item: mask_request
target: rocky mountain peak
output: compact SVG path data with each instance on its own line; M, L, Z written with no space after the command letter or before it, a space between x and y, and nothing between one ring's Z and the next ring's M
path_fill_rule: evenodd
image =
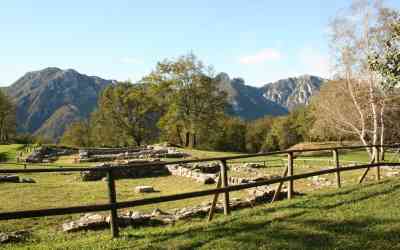
M266 84L262 88L264 98L279 104L288 109L291 110L300 105L305 105L309 104L312 95L319 91L320 87L326 80L320 77L309 75L302 75L298 77L292 77L285 79L279 80L275 82Z
M72 69L64 70L54 67L50 67L42 70L30 72L26 74L5 90L8 95L13 99L17 106L17 117L18 131L44 135L50 138L57 138L61 136L66 126L73 121L87 117L94 110L97 105L98 94L108 85L113 82L96 77L91 77L80 73Z

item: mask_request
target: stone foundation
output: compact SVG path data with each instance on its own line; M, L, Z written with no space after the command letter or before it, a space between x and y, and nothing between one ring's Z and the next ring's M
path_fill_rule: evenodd
M113 171L113 175L115 179L137 178L153 177L171 175L165 165L141 166L145 163L157 162L161 161L153 161L141 160L139 161L131 161L126 164L101 164L95 167L101 168L104 167L125 167L123 168L119 168ZM95 181L102 180L107 175L107 171L94 171L90 170L81 172L81 181Z

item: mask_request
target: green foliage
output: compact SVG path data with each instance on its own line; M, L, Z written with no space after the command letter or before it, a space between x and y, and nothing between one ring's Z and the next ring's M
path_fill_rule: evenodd
M215 150L221 151L238 152L246 152L246 123L238 118L226 117L220 120L219 127L218 131L214 134L212 138L208 139L210 140L209 148ZM204 134L210 136L210 133Z
M91 126L88 121L79 121L71 124L66 130L63 135L61 139L61 144L69 146L80 147L87 147L92 146L91 130Z
M217 127L219 119L223 116L227 101L226 93L218 89L217 83L212 77L211 69L205 67L201 61L196 58L193 54L189 54L174 60L165 60L158 63L156 69L149 75L142 79L143 82L159 86L168 92L161 98L168 106L165 113L159 122L163 139L185 146L195 147L199 144L204 144L204 141L200 141L203 137L199 134L203 131Z
M86 147L87 146L119 146L140 145L154 141L158 136L157 122L160 115L160 105L153 91L148 90L151 86L140 84L132 84L128 82L124 82L111 85L105 88L100 97L98 103L98 110L92 113L88 121L82 121L74 123L66 130L62 138L61 142L66 145Z
M144 143L151 141L156 132L155 122L157 118L156 114L158 106L156 99L148 93L145 85L125 83L120 83L116 85L107 87L102 94L99 101L99 111L102 115L99 121L103 126L114 126L124 134L132 138L135 143L140 146Z
M292 112L288 116L282 117L274 118L272 124L263 144L261 150L266 151L283 150L288 148L300 142L306 141L310 141L311 138L310 133L310 129L314 123L314 119L308 109L304 107L300 107Z
M387 91L391 91L392 90L399 85L400 79L400 17L396 16L394 21L390 25L390 34L384 41L383 51L375 51L372 56L369 57L369 63L370 69L377 72L381 75L383 79L382 84L382 88Z
M16 112L14 102L13 104L7 95L5 95L1 90L0 92L0 143L10 143L14 136L15 138L16 130Z
M271 128L273 123L274 118L270 117L264 117L266 118L261 118L251 122L248 122L246 130L246 151L251 153L255 153L260 152L263 148L263 146ZM273 142L268 142L269 145L273 144Z

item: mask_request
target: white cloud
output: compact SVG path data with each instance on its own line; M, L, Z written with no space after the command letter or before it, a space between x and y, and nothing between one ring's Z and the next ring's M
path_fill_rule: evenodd
M272 48L265 48L256 53L252 55L244 56L239 59L239 63L247 65L255 64L259 64L268 61L275 61L279 60L283 57L282 56L279 50Z
M142 64L143 62L142 60L132 57L125 57L120 60L120 61L125 64Z

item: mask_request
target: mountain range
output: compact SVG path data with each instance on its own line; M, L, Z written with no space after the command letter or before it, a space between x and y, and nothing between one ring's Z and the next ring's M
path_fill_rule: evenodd
M56 141L63 133L66 127L74 121L86 118L96 108L98 97L103 89L115 81L107 80L94 76L82 74L72 69L64 70L54 67L27 73L10 86L3 89L10 98L15 102L17 110L17 128L19 132L43 136ZM221 73L216 76L216 80L219 84L220 89L226 91L231 107L230 114L248 120L256 119L267 115L272 116L284 115L299 105L308 104L312 95L316 93L325 80L316 76L305 75L281 80L267 84L259 88L247 85L242 78L231 78L225 73Z

